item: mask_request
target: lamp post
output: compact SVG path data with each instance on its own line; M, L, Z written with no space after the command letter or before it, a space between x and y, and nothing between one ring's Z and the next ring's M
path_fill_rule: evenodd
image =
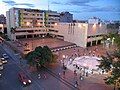
M64 66L64 60L66 56L64 54L62 57L63 59L62 64L63 62L63 68Z

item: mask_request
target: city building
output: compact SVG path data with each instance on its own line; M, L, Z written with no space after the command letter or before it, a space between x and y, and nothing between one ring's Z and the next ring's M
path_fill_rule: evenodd
M118 34L120 34L120 25L119 27Z
M54 31L50 32L50 34L54 35L54 37L61 39L63 39L65 41L71 42L76 44L77 46L86 47L95 45L100 44L101 44L101 43L103 36L103 35L107 34L107 30L106 25L101 23L102 24L96 24L80 23L59 23L55 28L56 32Z
M5 33L6 35L7 31L6 22L6 18L2 13L0 16L0 31L1 33Z
M73 21L73 14L72 14L68 12L61 12L60 15L60 22L65 22L69 23Z
M0 16L0 24L6 24L6 18L2 13Z
M14 40L22 38L30 38L39 37L43 37L48 34L49 29L54 29L54 27L59 21L59 13L58 13L54 11L50 11L49 9L49 11L34 9L18 8L11 8L10 10L6 12L7 20L7 33L8 37L12 40Z
M46 36L50 36L54 38L63 39L61 40L67 41L73 43L74 43L78 46L85 47L91 46L99 44L101 44L103 36L104 35L114 31L115 33L116 31L116 30L108 28L107 24L103 23L100 19L96 18L95 17L88 20L88 22L86 21L82 22L76 21L74 21L70 23L60 22L60 14L54 11L49 11L34 9L15 8L11 8L7 13L7 20L8 36L11 40L15 40L23 38L33 38L40 37L44 38Z

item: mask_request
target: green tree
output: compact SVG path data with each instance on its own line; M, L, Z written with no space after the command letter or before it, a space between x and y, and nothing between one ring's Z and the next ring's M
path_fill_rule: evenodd
M53 54L49 48L48 46L44 46L43 49L43 59L47 61L46 62L50 63L51 62L52 62L53 57L52 59Z
M42 66L47 65L50 63L56 62L55 61L55 59L57 59L55 55L53 55L53 54L49 48L48 46L44 46L43 49L40 45L39 47L36 47L34 51L31 52L26 55L26 59L28 60L28 64L34 66L38 67Z
M34 51L30 52L26 55L25 59L26 58L28 60L28 64L32 66L35 66L37 62L38 54Z
M115 37L115 44L117 45L118 49L114 51L114 52L110 54L111 53L107 52L107 56L102 56L102 59L98 61L100 61L99 69L100 68L105 71L108 72L109 72L109 76L106 78L105 79L105 83L107 84L114 85L114 87L116 87L120 90L120 36L117 34L112 35L114 34L110 34L109 38L110 37L112 37L110 38ZM115 90L115 88L113 89Z

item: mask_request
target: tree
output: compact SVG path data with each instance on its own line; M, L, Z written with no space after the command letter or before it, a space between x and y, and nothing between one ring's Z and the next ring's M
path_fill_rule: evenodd
M112 53L111 54L107 52L107 56L102 56L102 59L98 61L100 62L99 68L100 68L105 71L108 72L110 72L108 77L104 79L106 84L114 85L114 87L116 87L120 90L120 37L117 33L116 35L111 34L111 39L114 35L115 39L115 43L117 46L119 48ZM115 90L115 88L113 89Z
M51 61L52 63L52 57L53 55L51 51L48 46L44 46L43 48L43 52L44 58L46 61L50 63Z
M43 46L45 47L38 46L40 47L36 47L35 50L27 54L25 58L28 60L28 64L34 66L38 67L37 68L48 64L56 61L54 60L58 58L55 58L55 57L51 51L48 46Z
M28 64L32 65L30 66L35 66L36 64L36 60L34 60L38 57L37 56L36 52L32 51L33 52L29 52L26 56L25 58L28 60Z

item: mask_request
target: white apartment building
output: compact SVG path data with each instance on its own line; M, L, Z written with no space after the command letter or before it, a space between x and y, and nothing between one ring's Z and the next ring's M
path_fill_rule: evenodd
M7 17L7 33L8 37L12 40L14 40L22 38L29 38L40 37L44 37L48 32L48 28L54 29L55 24L59 22L59 13L58 13L54 11L49 11L34 9L17 8L12 8L8 11L7 11L6 15Z

